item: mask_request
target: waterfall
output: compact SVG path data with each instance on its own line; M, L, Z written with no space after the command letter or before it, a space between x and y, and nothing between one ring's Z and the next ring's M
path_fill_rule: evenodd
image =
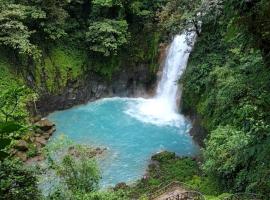
M168 103L172 110L177 110L176 99L177 101L178 89L178 81L181 77L187 65L188 60L190 52L193 46L189 44L191 41L192 45L195 38L194 39L194 34L188 36L184 33L181 35L176 35L172 43L168 52L163 70L162 77L158 85L155 98L164 100L164 102Z
M189 56L196 38L196 34L192 32L190 33L185 32L180 35L176 35L173 40L168 51L165 63L163 69L162 76L159 82L157 87L156 94L152 99L147 99L139 98L135 105L134 104L130 105L126 113L134 117L139 120L149 123L152 123L158 125L170 125L177 126L181 120L184 120L182 116L178 113L178 109L177 101L180 97L181 91L179 91L179 86L178 81L181 77L183 73L186 68Z

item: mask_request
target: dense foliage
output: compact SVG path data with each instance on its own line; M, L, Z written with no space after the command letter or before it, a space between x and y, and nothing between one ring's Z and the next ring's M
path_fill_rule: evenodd
M119 191L115 192L110 190L106 191L99 191L99 182L101 178L99 169L95 159L95 150L87 146L83 145L74 145L72 141L69 140L65 137L61 137L50 144L48 144L44 150L44 154L48 162L48 165L40 166L43 173L40 177L41 182L45 181L45 184L50 186L47 191L47 195L43 198L47 199L58 200L67 199L65 200L83 199L90 200L95 199L99 200L112 199L126 199L126 195L123 191ZM46 179L44 176L45 173Z
M268 17L270 7L268 1L219 1L220 15L217 15L215 21L204 18L202 29L190 60L187 70L183 79L184 87L184 110L195 110L202 118L202 124L209 132L206 142L204 152L204 163L203 167L205 172L217 176L225 188L240 192L249 192L260 193L267 196L270 192L269 171L270 164L269 159L270 152L269 148L270 134L270 112L269 108L270 100L269 96L270 88L270 81L269 60L268 56L269 52L265 46L269 40L268 35L270 31ZM254 18L258 19L254 25Z
M160 35L156 34L156 27L157 25L156 14L162 7L167 0L151 1L146 0L142 1L131 0L127 1L121 0L117 1L111 0L73 0L49 1L32 0L28 1L22 0L0 0L0 46L9 53L5 55L0 55L1 59L8 59L12 69L16 71L16 77L23 76L29 86L38 92L43 94L45 92L54 94L59 93L73 80L86 78L84 74L94 73L99 75L104 79L111 79L113 73L122 68L131 67L136 67L137 63L147 63L152 69L156 70L158 58L157 54ZM137 37L139 33L142 37Z
M29 139L34 129L31 125L27 108L37 109L35 103L38 98L38 94L43 95L47 93L60 93L67 85L77 79L83 79L86 72L90 74L97 74L100 78L109 79L115 71L123 67L135 67L139 63L147 63L153 70L158 58L157 54L160 35L156 33L156 13L166 1L164 0L155 1L117 0L62 0L58 1L44 0L0 0L0 116L1 198L8 199L41 199L37 186L37 180L34 172L19 164L11 157L15 151L13 148L18 140ZM94 159L81 159L66 155L61 162L53 165L55 172L61 183L61 187L55 190L48 198L55 199L126 199L121 191L117 192L97 192L100 175ZM29 143L27 155L36 155L36 148ZM138 33L142 33L138 38Z
M157 69L158 47L162 36L171 36L186 29L197 33L198 38L183 79L183 110L187 112L192 110L197 112L202 118L202 125L208 132L205 142L202 168L192 159L180 159L171 154L154 158L159 163L159 167L151 166L149 170L150 177L146 180L142 180L133 188L129 190L129 196L121 190L114 192L98 192L99 173L94 159L83 159L66 156L59 163L52 165L63 187L54 191L48 198L53 199L125 199L154 191L161 184L176 180L188 183L208 195L219 195L222 190L232 192L251 192L263 194L269 200L270 188L270 69L270 0L203 0L88 0L0 0L0 183L1 199L41 199L40 194L37 188L37 179L34 171L27 169L10 158L9 151L15 140L21 139L31 126L28 118L27 105L36 103L37 94L58 93L75 79L81 79L85 73L98 75L103 79L110 80L114 72L129 66L135 67L144 62L154 73Z
M12 199L37 200L41 199L41 195L37 187L37 179L34 173L34 171L27 168L21 163L8 160L7 160L3 162L0 161L0 199L8 199L12 200Z
M201 170L197 161L191 158L181 158L176 156L175 153L169 152L163 152L153 156L152 159L153 163L149 165L148 173L146 177L138 181L136 185L125 189L128 193L129 199L138 199L138 198L146 200L149 196L165 186L170 183L175 181L179 182L191 190L196 190L200 191L210 200L214 199L218 199L218 196L225 195L219 185L216 179L212 176L204 176Z

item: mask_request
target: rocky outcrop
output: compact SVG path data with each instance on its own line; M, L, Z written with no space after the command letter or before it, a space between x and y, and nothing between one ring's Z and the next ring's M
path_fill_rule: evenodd
M47 143L47 142L52 135L55 131L56 129L54 124L47 119L43 118L45 119L41 119L38 121L34 123L35 127L32 133L27 137L23 139L17 141L17 143L15 144L13 149L11 150L11 154L17 157L24 162L29 161L27 160L35 161L39 161L43 159L41 155L42 150L41 150Z
M142 64L135 67L130 67L120 71L116 72L113 76L111 80L104 80L104 78L98 75L93 72L90 72L83 76L75 80L69 80L66 87L61 93L57 94L51 94L47 92L43 92L40 96L39 100L35 103L37 104L28 106L34 115L40 114L40 115L44 116L53 111L67 109L75 105L83 104L92 101L105 97L111 97L115 96L124 97L145 96L154 86L155 81L156 77L147 65Z
M90 147L83 146L84 151L79 150L79 149L74 146L72 146L68 148L68 154L75 157L76 158L82 157L83 156L87 156L88 158L92 158L98 156L98 155L102 155L107 149L108 148L102 148L98 147L93 149L94 148L88 148Z
M55 125L47 119L41 119L41 120L35 123L35 126L41 130L42 131L46 132L52 130Z
M184 110L184 112L185 116L189 119L192 125L192 127L190 131L190 135L192 136L194 140L200 147L204 147L204 139L205 139L207 135L207 131L202 125L201 121L201 117L193 110Z
M19 140L15 146L14 145L15 149L18 149L16 150L20 151L24 152L28 150L28 143L27 142L23 140Z

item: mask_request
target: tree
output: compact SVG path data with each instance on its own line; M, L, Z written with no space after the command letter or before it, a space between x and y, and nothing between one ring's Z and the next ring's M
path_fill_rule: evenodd
M241 131L236 130L234 127L226 126L224 127L218 127L216 130L212 131L209 139L206 143L206 147L204 151L204 156L205 162L203 167L207 172L216 174L220 177L225 178L229 178L234 176L237 172L238 168L242 163L241 163L244 159L243 155L244 151L247 147L250 141L250 139L248 135Z
M17 200L15 199L30 200L37 200L41 199L41 195L38 189L37 183L37 179L35 175L35 172L29 169L27 169L22 165L23 164L16 161L6 160L4 161L0 161L0 198L2 199Z
M38 49L38 47L31 42L31 37L35 30L30 30L27 24L33 21L43 19L45 18L45 13L39 9L33 6L27 6L19 4L14 4L7 1L2 0L0 3L0 44L7 46L11 48L21 54L33 57L33 58L37 58L40 56L40 52Z
M159 14L159 17L161 28L169 34L176 34L184 30L195 31L199 37L201 30L201 25L205 22L214 22L217 17L221 15L221 10L223 7L223 0L208 0L204 1L198 0L191 1L187 0L170 0Z
M4 91L0 93L0 113L3 117L4 118L4 122L8 122L10 120L15 121L20 120L24 118L26 114L24 110L24 102L23 104L25 94L27 93L27 89L23 86L24 87L11 86L11 87ZM0 118L1 120L1 116Z
M117 20L118 19L123 19L125 9L123 5L122 0L92 0L91 19L98 20L102 18L113 19Z
M65 7L72 1L68 0L31 0L31 3L46 13L46 18L39 24L41 28L41 30L45 33L48 38L52 40L56 40L64 36L67 34L65 30L66 23L66 19L67 19L69 15Z
M105 20L94 22L90 25L88 30L86 34L86 41L88 42L88 46L90 50L91 51L105 56L116 55L121 47L128 42L128 36L129 38L128 29L128 25L126 21L124 20L113 20L105 19Z
M82 193L88 193L94 191L98 188L98 185L100 178L99 170L96 163L93 159L86 159L85 155L80 156L80 158L75 159L74 157L70 155L66 155L63 159L61 164L58 168L57 171L64 183L67 185L68 189L74 193L78 192Z

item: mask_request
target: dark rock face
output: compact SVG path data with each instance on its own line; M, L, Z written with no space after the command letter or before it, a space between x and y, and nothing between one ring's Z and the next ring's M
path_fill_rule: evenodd
M192 136L194 140L200 147L204 147L204 139L205 139L207 135L207 131L201 124L201 117L193 110L185 110L184 113L189 120L191 121L192 127L190 131L190 135Z
M40 114L44 116L53 111L66 109L76 105L87 103L87 102L96 100L100 98L117 96L121 97L144 96L146 95L147 91L152 89L154 85L155 81L155 77L146 64L144 65L140 65L132 68L128 68L121 71L115 72L115 73L110 81L107 81L103 78L92 72L90 72L82 77L76 80L69 81L66 88L59 94L51 94L47 92L42 93L38 102L36 102L36 109L32 108L34 106L30 106L30 109L34 115Z

